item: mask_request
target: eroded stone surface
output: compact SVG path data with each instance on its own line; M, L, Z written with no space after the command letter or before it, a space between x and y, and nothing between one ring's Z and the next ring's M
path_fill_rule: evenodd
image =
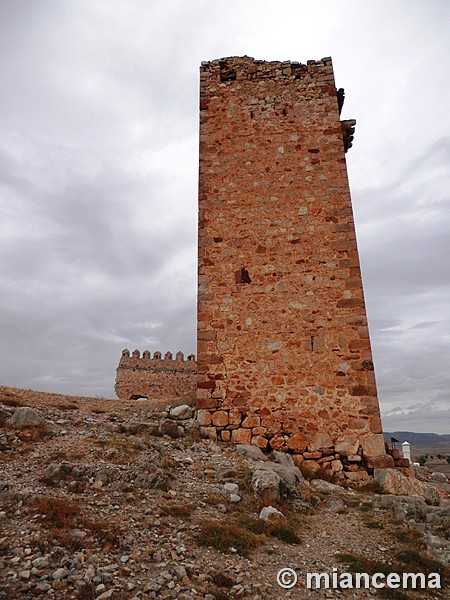
M412 478L407 477L395 469L386 468L384 469L374 469L374 479L381 487L384 493L404 496L425 498L429 502L435 502L439 503L439 498L436 489L432 486Z

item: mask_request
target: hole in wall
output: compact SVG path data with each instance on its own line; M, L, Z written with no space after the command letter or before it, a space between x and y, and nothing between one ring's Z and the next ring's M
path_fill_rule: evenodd
M221 82L233 81L236 80L236 71L225 61L220 61L219 66L220 64L220 78Z
M246 268L242 268L235 272L235 280L237 284L247 284L251 283L251 279L249 275L248 271Z

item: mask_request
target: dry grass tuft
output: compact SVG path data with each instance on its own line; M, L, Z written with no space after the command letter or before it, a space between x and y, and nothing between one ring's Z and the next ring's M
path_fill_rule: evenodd
M197 543L201 546L205 546L212 547L222 552L227 553L233 548L243 556L249 556L251 551L259 546L263 541L262 537L242 528L238 523L234 522L228 523L209 518L201 521L200 526L200 532L197 538Z
M204 499L205 503L212 506L216 506L220 504L223 504L225 500L224 496L218 493L209 493Z
M80 407L75 403L64 403L60 402L62 403L57 403L53 405L56 408L67 411L75 410L79 410Z
M0 400L4 405L12 407L20 407L25 406L24 402L19 399L13 398L2 397Z
M73 551L83 548L90 547L91 543L88 538L77 535L73 529L86 530L104 547L106 552L115 547L121 546L122 530L114 523L105 519L92 519L82 515L80 504L66 498L44 496L33 499L29 506L29 512L38 513L44 517L42 523L50 531L55 543Z
M426 548L426 542L424 534L414 529L408 529L404 528L394 532L393 534L396 540L401 543L408 546L410 548L417 550L422 550Z
M51 547L58 546L63 547L72 552L81 551L79 550L85 549L91 546L88 540L84 539L76 534L73 530L65 528L57 528L51 530Z
M114 523L105 519L95 519L83 518L82 523L83 527L89 530L94 537L102 544L104 553L106 554L111 550L120 546L122 539L122 530Z
M378 482L374 481L369 481L369 482L362 485L357 488L356 487L356 492L364 494L369 494L371 495L376 494L380 495L385 494L385 493L382 487Z
M221 572L216 572L211 575L211 579L214 584L219 587L226 588L230 588L234 586L236 582L230 576L225 573Z
M106 408L100 407L93 407L95 408L91 408L90 411L91 412L95 414L103 414L107 412L108 412Z
M61 528L74 527L77 519L81 512L80 506L76 503L68 499L45 496L34 498L30 505L34 512L37 512L45 517L44 523L50 527Z
M264 535L274 537L288 544L299 544L301 541L295 531L293 526L287 523L285 519L270 519L267 521L258 518L242 515L238 520L239 524L248 530L259 535Z
M186 519L190 517L193 510L191 506L178 504L169 504L160 508L161 514Z
M375 573L383 573L386 577L389 573L420 572L426 576L432 573L439 573L441 577L441 587L444 588L448 585L449 569L443 564L427 555L425 552L419 552L413 549L407 548L400 551L396 554L394 559L388 562L383 562L360 555L352 553L342 554L337 554L336 558L345 565L348 570L354 573L367 573L372 576ZM408 594L396 589L386 588L377 590L377 593L382 597L394 600L408 600L415 597L415 590L408 590ZM433 595L429 596L427 591L421 589L418 593L423 597L433 597Z
M248 556L251 551L267 541L268 537L274 537L288 544L300 544L300 539L292 527L286 524L285 520L277 520L265 521L258 518L241 515L240 516L227 522L221 521L214 519L205 519L201 522L200 533L196 540L198 544L204 546L211 546L223 552L229 552L231 548L235 548L240 555Z

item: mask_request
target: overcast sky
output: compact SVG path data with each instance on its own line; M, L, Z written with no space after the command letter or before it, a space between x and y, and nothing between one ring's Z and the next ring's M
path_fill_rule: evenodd
M196 252L198 141L198 69L201 61L245 53L258 59L306 61L332 55L337 86L347 90L342 118L357 118L355 141L347 159L384 429L450 433L450 232L449 175L450 153L449 109L450 3L446 0L276 0L188 0L2 0L0 4L0 282L0 384L73 394L114 397L115 370L123 347L189 353L196 351Z

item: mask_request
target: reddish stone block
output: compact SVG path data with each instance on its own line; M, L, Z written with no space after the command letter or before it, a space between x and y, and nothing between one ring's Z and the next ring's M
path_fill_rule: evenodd
M277 450L281 448L285 445L285 440L283 436L274 436L271 440L270 438L269 444L272 449L277 449Z
M254 428L259 426L260 424L260 417L256 415L250 415L246 417L242 423L242 427L245 428Z
M303 455L305 459L312 459L316 460L322 458L322 452L318 451L313 451L315 452L304 452Z
M381 434L382 432L382 425L380 416L376 415L369 418L369 426L372 433Z
M331 463L331 469L335 472L340 472L343 470L343 466L341 461L339 460L333 460Z
M365 482L369 479L369 475L366 471L362 471L352 472L344 471L344 474L346 478L353 482L359 482L357 483Z
M394 468L394 461L392 457L388 455L380 455L382 456L369 457L365 460L366 466L371 469L380 468Z
M351 433L339 436L336 442L335 451L339 454L344 456L349 455L353 455L357 454L360 442L358 437L356 433Z
M268 440L264 437L260 435L255 435L257 436L252 436L251 440L251 444L256 446L262 449L266 449L268 445Z
M292 456L295 466L296 466L300 468L305 459L304 459L303 455L299 454L295 454Z
M198 422L200 426L209 426L211 423L211 413L205 410L201 409L200 408L197 412L197 416L196 417Z
M307 447L308 443L307 439L305 435L301 433L296 433L290 437L287 443L287 448L296 452L303 452Z
M231 408L229 411L229 423L235 425L240 425L242 420L242 415L241 411Z
M361 430L366 428L368 424L368 420L366 419L357 418L351 417L348 422L348 428L351 430Z
M324 456L324 457L317 460L318 463L321 464L328 462L332 462L334 459L335 458L331 455L329 456Z
M215 388L215 381L211 380L207 380L209 381L201 381L197 383L197 388L200 389L207 389L214 390Z
M308 450L311 452L318 451L318 450L322 451L323 448L329 448L333 446L333 440L327 432L316 432L311 436L308 446ZM314 417L312 414L312 420Z
M395 463L395 467L403 467L407 468L410 467L410 462L409 460L404 458L399 458L401 459L397 459L393 462Z
M356 464L349 464L348 466L347 464L346 470L352 472L356 472L360 470L359 466Z
M231 440L234 444L250 444L252 435L250 430L248 429L237 429L232 431L232 435Z
M231 432L227 430L222 430L220 434L221 440L224 442L230 442L231 438Z
M255 436L263 435L267 432L267 428L260 426L261 427L256 427L252 429L252 434Z
M212 424L215 426L223 427L229 424L229 417L228 412L220 410L215 412L212 415Z
M313 477L313 476L318 474L321 470L321 465L315 461L313 460L304 460L301 464L301 469L303 474L308 477L308 476Z
M384 440L382 434L370 434L361 440L361 444L363 449L363 457L370 457L381 456L384 452Z

